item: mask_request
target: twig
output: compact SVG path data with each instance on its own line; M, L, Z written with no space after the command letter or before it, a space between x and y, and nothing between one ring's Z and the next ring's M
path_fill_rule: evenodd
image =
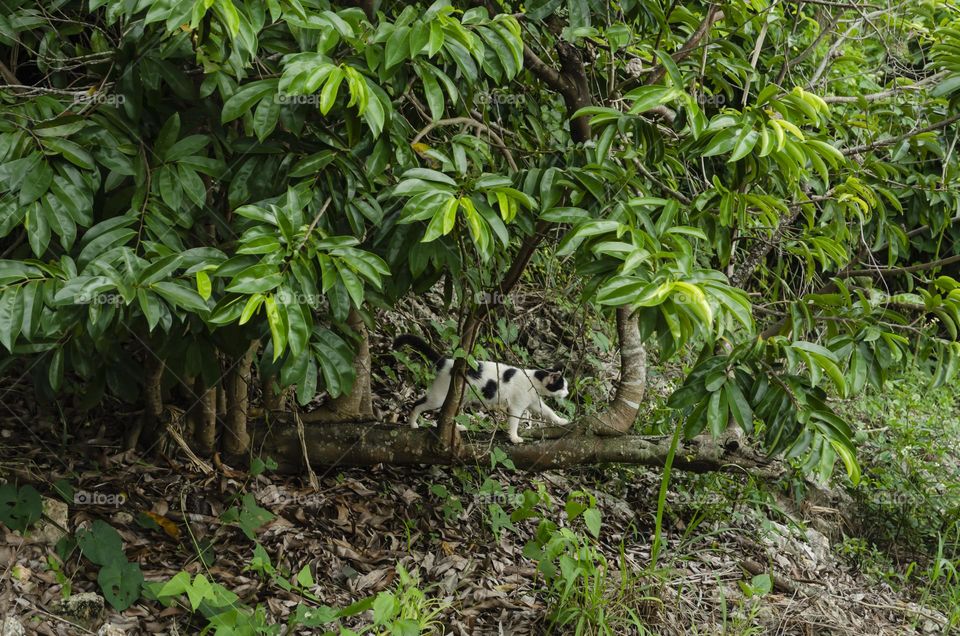
M472 126L479 129L487 134L494 140L495 144L503 154L511 169L516 173L519 169L511 153L504 143L502 138L484 123L468 117L455 117L453 118L443 119L432 122L422 129L414 138L411 142L411 145L418 143L421 139L434 129L441 126L460 125L465 125Z
M948 71L942 71L907 86L895 87L891 89L875 93L853 96L840 96L836 95L826 96L822 98L827 104L840 103L857 103L862 100L869 102L881 100L890 97L895 96L907 91L912 91L939 80L948 75Z
M700 42L707 34L714 23L722 19L724 15L717 5L711 5L706 15L698 28L690 37L677 53L673 55L673 62L678 63L690 55ZM666 73L666 68L662 65L658 65L651 73L649 77L645 80L645 84L655 84L661 80Z
M876 141L869 144L848 148L841 151L843 155L847 156L867 152L895 144L917 135L941 129L959 120L960 120L960 112L937 122L921 128L916 128L908 132L889 139Z
M303 421L300 414L299 408L295 408L293 412L297 428L297 432L303 456L304 465L306 469L308 477L308 482L313 490L319 489L319 483L316 475L311 466L306 443Z

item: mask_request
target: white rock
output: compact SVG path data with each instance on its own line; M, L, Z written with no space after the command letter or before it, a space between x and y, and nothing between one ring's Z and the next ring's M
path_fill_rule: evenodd
M25 629L18 619L8 616L0 620L0 636L26 636L26 632Z

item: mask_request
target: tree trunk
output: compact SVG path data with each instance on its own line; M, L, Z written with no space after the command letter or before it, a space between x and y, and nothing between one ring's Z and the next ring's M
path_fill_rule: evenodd
M285 399L284 392L278 388L276 375L270 375L261 377L261 390L264 410L269 411L283 411Z
M364 466L385 463L395 465L441 465L487 463L492 448L500 448L519 468L531 471L610 463L663 467L668 454L672 436L621 436L617 437L571 434L555 439L543 439L514 446L503 438L502 443L490 444L490 440L464 441L459 457L438 451L431 444L433 433L427 429L412 429L395 425L360 425L351 423L310 426L305 428L305 447L312 466ZM673 466L678 469L694 472L744 472L772 479L785 475L786 466L740 445L736 436L715 440L707 434L682 443L675 456ZM304 470L303 450L295 426L257 426L251 427L255 446L277 461L279 473L298 474ZM539 431L527 431L528 436L535 436Z
M621 375L614 399L606 409L595 416L587 418L587 425L591 431L601 435L622 435L627 433L635 422L645 393L647 370L647 357L646 350L640 335L637 319L628 308L617 308L616 315L618 337L620 344L620 357Z
M350 393L334 398L326 406L335 419L341 421L352 421L368 419L373 416L371 384L371 370L372 366L369 345L369 336L361 315L356 309L351 308L347 322L348 326L359 336L359 342L353 364L356 379Z
M231 458L236 458L249 452L250 437L247 431L247 422L249 403L249 389L251 378L251 369L259 342L253 341L246 352L237 360L225 379L225 386L227 409L222 445L225 455Z
M193 408L191 413L193 422L193 438L194 446L198 454L204 457L211 457L215 449L217 417L217 395L218 391L216 387L205 387L202 376L198 375L194 382L194 391L199 401L197 405Z
M144 451L148 453L155 448L163 433L165 427L163 415L162 383L164 364L152 350L146 350L144 356L144 409L137 421L127 433L126 442L126 447L131 450L137 447L142 436Z
M456 425L455 418L463 401L465 385L466 358L457 358L454 362L451 372L451 379L448 391L439 414L437 430L439 439L436 448L437 452L454 457L459 456L462 450L461 440ZM473 350L481 321L475 312L471 311L467 316L462 329L460 346L469 355Z

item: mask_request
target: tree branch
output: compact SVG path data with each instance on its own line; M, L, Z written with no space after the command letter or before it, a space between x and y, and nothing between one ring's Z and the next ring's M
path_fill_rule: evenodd
M511 153L504 143L503 139L488 126L482 122L469 117L455 117L453 118L443 119L432 122L423 128L414 138L411 142L411 145L417 143L434 129L441 126L462 125L472 126L486 133L494 141L496 146L500 149L512 171L516 173L519 169Z
M904 140L923 133L941 129L959 120L960 120L960 113L958 113L922 128L916 128L908 132L889 139L876 141L869 144L848 148L841 151L843 155L847 156L855 154L860 154L888 146L896 144Z
M888 90L875 93L855 96L839 96L835 95L822 97L824 101L829 104L840 103L858 103L862 100L869 102L882 100L891 97L899 95L905 92L917 90L928 84L933 83L943 78L948 75L948 71L943 71L906 86L899 86Z
M700 25L678 52L672 56L675 63L678 63L690 55L700 42L707 34L714 23L724 18L724 15L717 5L711 5ZM648 84L655 84L661 80L666 73L666 68L662 65L658 65L653 70L643 83Z
M315 466L361 466L385 463L396 465L439 465L487 463L493 448L500 448L520 469L537 470L614 463L662 467L668 454L672 436L631 436L607 437L592 435L569 435L554 439L537 438L537 429L526 432L530 442L518 445L486 439L464 442L462 455L455 457L435 451L430 445L431 431L390 425L333 424L307 427L304 432L306 448L310 463ZM745 472L765 478L776 479L786 474L786 466L742 445L736 435L715 440L707 434L682 442L672 465L678 469L691 472ZM253 427L254 447L276 459L279 473L296 474L303 471L305 461L295 426L268 427L261 425Z
M945 266L955 263L960 262L960 255L956 255L934 261L911 266L897 267L874 268L854 270L847 270L838 274L837 277L841 278L845 278L861 276L876 276L883 277L899 275L927 270Z

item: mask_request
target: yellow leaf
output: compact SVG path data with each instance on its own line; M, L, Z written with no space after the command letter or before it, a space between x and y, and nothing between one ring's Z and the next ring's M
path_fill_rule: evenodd
M173 521L163 516L148 511L144 511L144 515L148 517L160 526L167 535L176 540L179 540L181 532L177 524Z

